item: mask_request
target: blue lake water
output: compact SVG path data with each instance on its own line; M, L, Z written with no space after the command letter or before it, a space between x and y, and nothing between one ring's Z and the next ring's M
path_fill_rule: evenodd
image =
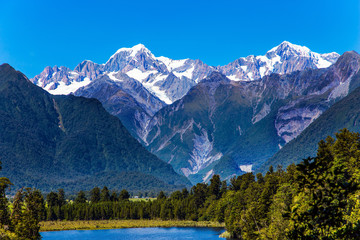
M127 228L121 229L99 230L75 230L65 231L43 232L41 234L44 240L121 240L180 240L185 239L190 240L194 239L199 240L206 239L208 240L215 239L219 240L219 235L226 230L222 228L178 228L174 227L172 228Z

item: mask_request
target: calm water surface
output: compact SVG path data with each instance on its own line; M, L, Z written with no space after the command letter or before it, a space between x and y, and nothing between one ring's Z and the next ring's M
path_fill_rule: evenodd
M43 232L41 234L44 240L118 240L122 239L127 240L179 240L186 239L190 240L194 239L199 240L206 239L208 240L215 239L219 240L219 235L226 230L222 228L177 228L126 228L122 229L100 230L77 230L65 231Z

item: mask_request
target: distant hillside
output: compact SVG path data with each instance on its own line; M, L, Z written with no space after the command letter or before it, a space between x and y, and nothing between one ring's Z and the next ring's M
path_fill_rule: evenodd
M89 189L95 186L102 186L106 185L114 189L126 188L132 190L174 189L183 187L189 184L187 179L175 173L171 166L165 163L149 152L129 134L119 119L106 112L98 100L72 96L53 96L33 84L21 73L16 71L10 65L4 64L0 67L0 156L3 168L0 175L9 177L15 185L15 189L24 186L36 187L44 191L48 191L62 187L67 191L76 191L80 189Z
M209 180L214 174L218 174L225 179L244 172L255 171L271 157L289 142L296 137L333 104L347 95L360 81L355 77L360 68L360 56L355 52L346 52L329 68L298 71L283 75L273 74L266 76L261 79L247 82L243 81L235 82L220 73L214 72L195 86L181 99L163 108L156 113L147 126L146 142L149 150L165 161L170 163L178 173L182 173L194 183Z
M336 132L343 128L347 128L351 131L360 132L360 87L358 87L347 96L335 104L326 111L303 131L299 136L291 141L265 163L258 171L265 173L271 165L275 167L279 165L285 167L292 163L298 163L302 161L302 159L309 157L315 157L318 142L328 136L333 136L334 138ZM360 78L360 71L353 78L354 85L350 85L350 90L358 85Z

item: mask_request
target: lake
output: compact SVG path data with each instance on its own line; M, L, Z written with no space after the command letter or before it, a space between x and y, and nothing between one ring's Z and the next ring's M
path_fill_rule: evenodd
M97 230L74 230L64 231L42 232L41 234L44 240L115 240L119 239L134 240L180 240L185 239L189 240L196 239L196 240L207 239L208 240L215 239L219 240L219 235L226 230L222 228L208 228L204 227L192 228L184 228L175 227L171 228L127 228L119 229Z

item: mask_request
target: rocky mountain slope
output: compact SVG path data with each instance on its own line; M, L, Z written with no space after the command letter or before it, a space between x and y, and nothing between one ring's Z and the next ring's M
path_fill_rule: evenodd
M162 101L152 95L141 83L134 79L129 77L125 74L120 72L107 75L103 75L86 86L81 88L74 93L74 95L98 99L103 105L106 110L113 115L119 118L124 125L134 137L135 137L140 141L144 141L144 133L143 129L146 129L146 125L154 114L166 105Z
M284 41L284 42L270 50L263 56L256 56L252 55L245 58L240 58L225 66L211 67L199 60L184 59L182 60L175 60L165 57L155 57L144 45L139 44L131 48L122 48L112 55L105 64L99 64L86 60L76 66L74 70L64 67L46 67L43 72L31 79L32 82L53 94L68 94L75 91L79 88L87 85L102 74L112 74L116 72L122 72L142 83L147 90L167 104L170 104L184 96L192 86L196 85L201 80L207 76L213 71L218 71L222 73L232 80L237 81L245 81L258 79L270 74L275 73L283 74L308 68L326 68L335 62L339 56L337 53L319 54L311 51L307 48Z
M349 71L348 80L338 87L339 91L332 91L338 94L339 92L350 93L340 101L336 103L327 110L318 118L314 121L297 137L284 146L284 147L268 160L257 170L264 173L265 173L271 165L275 167L279 165L286 167L292 163L298 163L308 157L315 157L318 142L324 139L328 136L334 137L334 134L344 127L351 131L360 132L360 79L360 73L359 69L360 61L360 55L354 52L346 53L347 63L344 62L337 67L343 71L347 71L351 68L357 69L357 71Z
M81 189L85 190L94 187L108 185L115 189L144 190L174 189L183 187L189 184L186 178L175 173L172 167L151 154L132 137L122 124L119 119L106 112L98 100L72 96L54 96L34 85L21 73L16 71L7 64L2 64L0 69L0 150L3 170L0 175L9 177L15 185L15 189L24 186L34 187L47 191L62 187L67 191L73 192Z
M147 144L146 136L146 129L152 116L164 106L182 98L189 90L212 72L218 71L235 81L251 81L273 73L285 74L298 70L303 70L309 68L324 68L335 62L339 55L335 53L321 54L311 52L308 48L295 45L285 41L262 56L249 56L245 58L240 58L225 66L211 67L199 60L184 59L180 60L173 60L166 57L156 57L144 46L140 44L130 48L121 48L104 64L98 64L87 60L82 62L73 70L63 67L48 67L40 74L31 79L33 83L53 94L66 94L73 93L78 96L93 97L101 101L109 112L118 117L134 137L144 144ZM142 93L137 94L138 90Z
M282 75L272 74L259 80L249 81L232 81L219 73L213 73L190 90L186 96L156 113L146 129L146 141L150 150L162 159L173 165L175 170L187 176L194 182L205 181L216 173L221 174L223 178L231 177L223 173L230 173L225 166L230 166L236 173L246 171L254 170L291 140L299 135L304 129L334 103L347 95L350 91L349 84L356 84L354 77L359 70L358 54L354 52L348 52L341 56L335 64L325 69L309 69ZM221 172L215 172L216 168Z

